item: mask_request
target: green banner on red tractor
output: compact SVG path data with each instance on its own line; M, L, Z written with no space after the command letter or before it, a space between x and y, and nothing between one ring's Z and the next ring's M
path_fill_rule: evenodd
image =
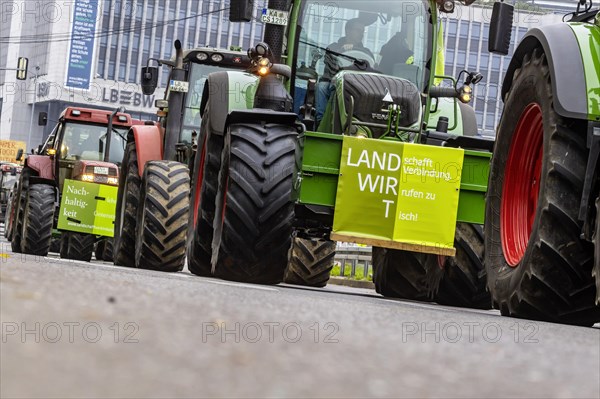
M344 136L334 218L332 240L358 242L377 246L452 256L455 252L454 240L464 155L463 149L429 146L383 140L371 140Z
M58 229L109 237L113 237L115 215L118 187L66 179L63 187L59 217L58 222Z

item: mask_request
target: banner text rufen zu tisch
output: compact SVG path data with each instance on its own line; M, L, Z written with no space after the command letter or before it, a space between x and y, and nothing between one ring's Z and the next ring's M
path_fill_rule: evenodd
M435 248L453 248L464 151L459 149L429 146L381 140L373 140L344 137L334 220L333 232L337 235L389 241Z
M68 87L89 90L92 74L96 28L99 4L99 0L75 0L73 4L73 14L70 45L65 87Z
M118 187L84 182L66 179L63 187L59 217L58 222L58 229L105 236L113 237L116 204Z

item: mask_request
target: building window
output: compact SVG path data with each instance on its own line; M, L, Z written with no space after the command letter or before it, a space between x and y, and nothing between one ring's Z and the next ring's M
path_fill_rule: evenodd
M114 80L115 78L115 62L114 60L110 60L109 63L109 65L107 77L110 80Z
M126 66L124 62L120 62L119 71L119 81L125 81Z
M138 77L137 66L138 65L131 64L129 70L129 78L128 82L133 83L137 82Z

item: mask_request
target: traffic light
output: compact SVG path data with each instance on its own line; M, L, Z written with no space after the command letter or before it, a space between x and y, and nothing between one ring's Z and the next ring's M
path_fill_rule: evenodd
M23 57L19 57L18 59L17 72L16 76L17 80L26 80L27 76L28 64L28 58Z

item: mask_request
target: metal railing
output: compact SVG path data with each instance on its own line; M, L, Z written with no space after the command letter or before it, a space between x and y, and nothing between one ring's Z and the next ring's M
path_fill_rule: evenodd
M357 265L362 265L364 273L364 277L370 279L370 272L372 272L372 252L371 247L367 247L359 246L354 244L338 243L334 260L335 264L340 264L340 271L339 276L347 276L345 275L347 265L350 264L350 277L353 278L356 276Z

